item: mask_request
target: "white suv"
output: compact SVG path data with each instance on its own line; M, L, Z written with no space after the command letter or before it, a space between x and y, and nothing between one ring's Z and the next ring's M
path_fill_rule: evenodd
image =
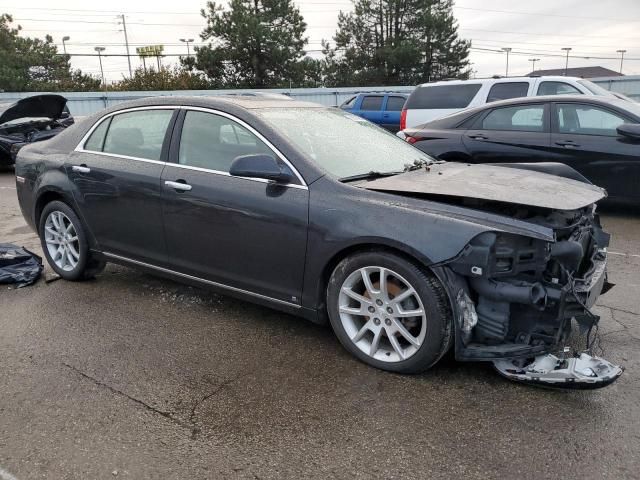
M615 97L614 94L587 80L573 77L555 76L544 76L540 77L513 77L471 80L457 80L436 82L419 85L411 94L407 100L402 111L400 129L414 127L465 109L482 105L494 101L520 97L550 95L562 95L573 94L596 95Z

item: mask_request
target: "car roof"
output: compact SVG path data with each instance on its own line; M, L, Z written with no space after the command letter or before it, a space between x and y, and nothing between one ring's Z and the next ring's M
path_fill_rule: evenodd
M130 108L150 106L160 106L164 105L177 106L181 105L217 109L223 109L231 107L238 107L248 110L262 108L326 108L320 104L275 98L271 96L212 95L210 96L154 96L123 102L101 112L105 113Z
M577 81L582 79L578 77L554 76L524 76L520 77L506 77L486 78L462 80L455 79L424 83L419 85L419 87L426 87L446 85L475 84L500 83L503 82L531 81L535 80L556 81L563 81L570 80Z
M575 95L557 95L539 96L521 97L491 102L475 107L463 110L418 126L414 127L415 130L434 128L450 128L454 125L457 125L481 111L485 111L496 107L544 103L548 102L565 103L587 103L605 106L613 106L624 110L630 114L637 117L637 113L627 108L631 102L621 99L611 97L592 95Z

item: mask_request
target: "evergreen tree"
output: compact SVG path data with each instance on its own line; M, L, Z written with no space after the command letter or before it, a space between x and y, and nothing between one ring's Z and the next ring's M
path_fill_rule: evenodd
M299 62L304 54L304 47L308 40L304 36L306 25L302 16L291 0L231 0L227 9L212 1L207 3L207 8L201 12L207 21L207 25L201 35L202 40L212 40L208 46L196 48L195 67L205 72L215 85L231 87L255 87L259 88L289 85L290 81L299 74Z
M0 90L5 91L86 91L100 89L100 80L91 76L83 74L80 70L72 70L69 61L69 56L59 54L51 36L47 35L44 40L19 36L21 26L11 27L13 20L11 16L3 13L0 17Z
M338 29L334 38L335 47L324 44L328 81L334 85L409 85L451 77L466 78L468 74L468 58L470 43L458 37L457 24L452 12L453 0L354 0L354 11L346 14L341 12L338 19Z

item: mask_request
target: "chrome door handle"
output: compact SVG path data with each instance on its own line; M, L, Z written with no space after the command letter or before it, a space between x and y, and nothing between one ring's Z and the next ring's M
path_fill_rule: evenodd
M185 183L174 181L165 181L165 185L176 190L185 191L190 191L192 188L192 186Z
M75 165L73 166L72 167L72 171L86 174L86 173L90 173L91 169L90 168L83 165L77 166L79 165Z

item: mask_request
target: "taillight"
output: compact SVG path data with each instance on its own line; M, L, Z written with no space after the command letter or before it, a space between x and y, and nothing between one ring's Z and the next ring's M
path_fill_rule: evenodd
M400 122L400 130L404 130L406 127L406 123L407 111L408 110L404 109L401 111Z
M405 136L405 139L408 143L413 144L414 144L420 139L415 137L410 136L406 135L408 136Z

